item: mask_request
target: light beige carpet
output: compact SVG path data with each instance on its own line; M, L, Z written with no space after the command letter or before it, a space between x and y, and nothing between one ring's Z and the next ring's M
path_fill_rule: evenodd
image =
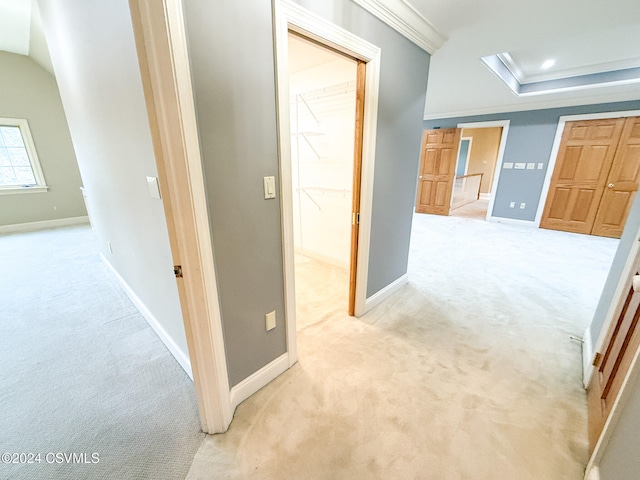
M228 433L207 437L196 456L187 479L366 479L579 480L587 459L586 402L581 383L581 346L569 336L581 336L589 323L617 244L616 240L484 222L472 219L415 215L409 270L410 284L359 320L346 316L346 285L339 287L340 270L313 262L303 263L297 275L300 298L299 363L238 407Z

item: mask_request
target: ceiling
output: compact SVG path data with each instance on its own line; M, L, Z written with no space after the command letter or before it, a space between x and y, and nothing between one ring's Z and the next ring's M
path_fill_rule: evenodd
M640 99L640 82L621 85L599 85L584 89L519 97L498 78L480 59L485 56L508 53L520 71L523 82L534 82L640 66L640 0L617 0L610 2L591 0L539 0L533 1L487 0L401 0L411 5L449 39L432 55L425 113L426 118L436 118L607 102ZM543 69L542 65L547 60L556 60L553 66Z
M584 89L549 93L543 89L533 95L519 96L481 61L482 57L506 54L521 83L550 81L560 78L636 67L640 73L640 0L618 0L607 2L595 0L538 0L534 1L502 0L370 0L365 3L384 5L390 10L410 9L426 20L448 40L432 54L428 84L425 118L437 118L627 100L640 99L640 82L614 85L597 85ZM36 0L0 0L0 49L29 56L52 73ZM554 66L541 68L546 60L554 60Z

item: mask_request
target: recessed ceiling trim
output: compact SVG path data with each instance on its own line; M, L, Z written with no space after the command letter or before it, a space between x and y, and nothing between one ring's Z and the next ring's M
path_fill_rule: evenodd
M640 67L636 67L574 76L534 82L524 82L520 71L507 52L499 54L481 57L481 61L517 96L529 96L571 91L591 89L598 87L611 86L636 83L640 83Z
M406 0L385 0L384 2L380 0L351 0L378 18L421 48L431 54L435 53L444 43L448 38L439 31L421 14Z
M623 93L617 92L612 92L602 95L598 95L595 99L591 97L561 98L551 99L544 101L531 101L514 104L503 104L469 109L453 110L425 114L423 120L437 120L447 118L453 118L486 115L498 115L526 111L589 105L598 105L604 103L626 102L631 101L638 100L637 94L628 91ZM522 99L533 98L524 96Z

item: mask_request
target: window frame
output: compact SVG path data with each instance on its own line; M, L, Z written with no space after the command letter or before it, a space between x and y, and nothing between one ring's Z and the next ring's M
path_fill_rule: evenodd
M18 185L0 185L0 195L24 193L39 193L46 192L49 188L45 180L27 119L8 118L0 117L0 126L17 127L20 131L24 145L36 183L30 186Z

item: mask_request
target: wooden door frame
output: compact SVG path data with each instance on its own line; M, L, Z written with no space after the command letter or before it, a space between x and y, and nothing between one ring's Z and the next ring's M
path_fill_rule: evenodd
M295 269L293 231L293 197L291 187L291 152L288 65L288 30L299 33L320 43L366 63L361 185L360 196L360 223L358 243L355 309L356 317L366 313L366 301L373 195L373 187L381 49L289 0L273 0L275 19L276 69L280 168L280 196L281 200L285 291L285 306L289 362L292 366L297 360L296 337Z
M495 202L496 194L500 176L501 169L504 158L510 123L510 120L499 120L495 121L458 123L456 128L465 129L502 127L502 132L495 166L487 212L485 219L487 221L506 223L521 223L521 220L510 219L506 219L502 217L494 217L492 214Z
M624 111L606 112L589 114L561 116L559 119L553 144L547 167L544 181L534 221L535 227L539 228L540 226L545 206L547 202L552 178L555 168L566 123L575 121L608 119L632 117L640 116L640 110L631 110L629 111Z
M592 470L596 471L617 424L625 404L631 394L640 375L640 348L633 352L633 357L628 371L622 383L618 397L614 401L613 405L587 465L584 478L589 480ZM640 258L640 229L638 229L621 275L618 281L617 287L595 346L595 351L602 351L603 347L613 323L620 315L628 290L628 283L631 277L635 274L634 270ZM587 328L584 339L583 348L583 383L586 388L596 370L592 363L593 351L591 347L591 340L590 329Z
M232 420L233 410L231 402L224 342L204 182L182 7L182 0L128 0L131 14L145 98L174 265L182 265L182 276L176 279L180 300L202 427L205 433L221 433L226 431Z

